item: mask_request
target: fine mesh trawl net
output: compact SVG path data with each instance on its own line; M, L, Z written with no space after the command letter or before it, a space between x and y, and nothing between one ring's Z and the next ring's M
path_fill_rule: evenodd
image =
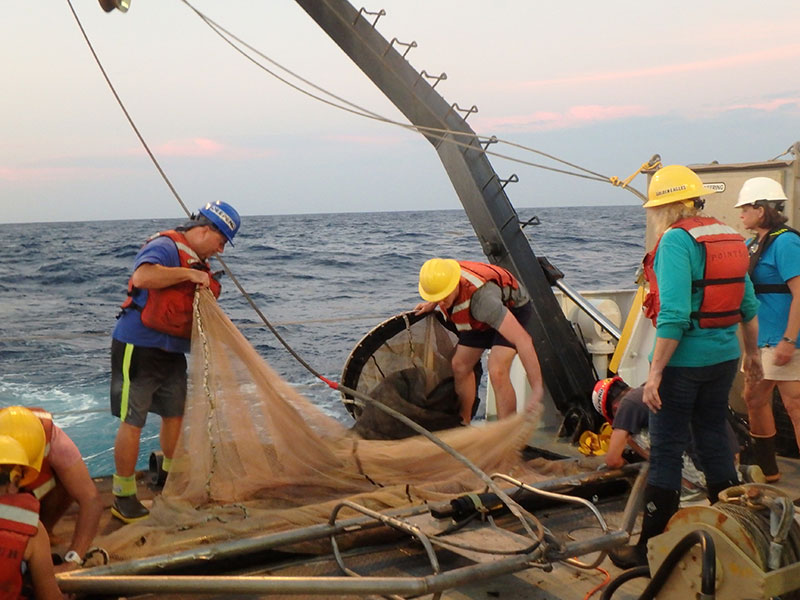
M201 291L197 296L189 371L189 387L181 437L163 493L155 499L149 519L125 527L96 542L118 559L171 552L211 542L326 522L335 503L347 497L376 510L447 498L483 487L479 479L460 462L422 436L390 441L360 439L344 426L321 412L270 368L218 306L210 291ZM529 412L482 427L460 427L440 432L438 437L487 473L502 471L519 477L526 470L519 453L536 425L537 413Z
M432 313L422 316L406 313L390 318L373 329L359 342L346 363L342 376L342 383L405 415L429 431L436 431L457 427L460 423L460 405L455 389L451 365L458 337L444 325L444 320ZM372 404L355 405L353 399L345 393L344 402L356 419L353 429L361 437L367 439L401 439L417 433L412 429Z

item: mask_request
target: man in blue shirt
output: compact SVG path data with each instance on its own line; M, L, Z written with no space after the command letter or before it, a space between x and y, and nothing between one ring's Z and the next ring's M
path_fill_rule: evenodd
M192 326L192 304L196 288L209 288L217 297L221 287L213 277L207 258L223 251L225 244L232 241L240 226L240 217L234 208L224 201L206 204L181 227L159 233L149 239L137 254L128 287L128 297L123 304L112 338L111 412L122 420L115 441L114 455L116 471L113 477L114 502L111 511L114 516L129 523L146 517L149 513L136 496L135 468L138 459L140 436L149 411L161 416L160 444L164 457L163 469L168 472L181 428L187 385L186 360L184 355L190 350Z

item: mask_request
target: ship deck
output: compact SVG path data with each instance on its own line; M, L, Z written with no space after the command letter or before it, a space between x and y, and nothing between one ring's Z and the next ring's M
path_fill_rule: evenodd
M562 563L555 563L552 571L546 572L539 568L531 568L466 584L445 591L441 597L447 599L476 599L499 598L563 600L585 598L609 578L614 578L622 572L606 558L598 568L584 570ZM431 564L420 544L410 540L391 543L387 545L363 547L342 553L345 565L362 576L391 577L424 577L432 574ZM271 562L265 564L252 560L220 565L217 574L246 576L301 577L335 577L343 575L332 556L311 557L273 554ZM568 540L584 540L602 535L597 522L586 509L557 506L538 511L534 514L547 528ZM598 499L596 504L611 529L619 528L627 499L627 494ZM779 485L792 498L800 498L800 461L779 457L783 477ZM53 551L62 553L66 548L77 513L74 506L56 527L53 540ZM574 447L546 432L539 432L536 446L563 456L575 456ZM474 562L450 550L437 549L436 554L442 571L471 566ZM615 600L629 600L640 596L649 580L635 579L621 586L614 595ZM154 597L178 600L185 598L231 598L229 593L198 594L154 592L134 597ZM108 509L113 501L110 476L94 479ZM124 526L105 509L101 520L100 535L106 534ZM140 482L140 497L146 505L151 501L155 492ZM294 594L290 597L324 597L355 598L364 596L333 596L323 588L315 596ZM579 557L582 562L591 564L596 556L597 552ZM181 573L214 576L205 563L198 573ZM513 523L513 517L500 517L498 525ZM266 596L241 593L241 598L260 598ZM603 590L599 590L590 597L599 598ZM147 473L140 473L143 479L147 479ZM436 597L430 594L419 597ZM638 533L638 523L633 534Z

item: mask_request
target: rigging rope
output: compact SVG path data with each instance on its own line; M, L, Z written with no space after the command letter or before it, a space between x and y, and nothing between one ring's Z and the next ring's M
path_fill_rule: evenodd
M107 84L130 125L156 168L180 205L187 215L191 214L175 188L161 166L133 120L105 70L72 4L72 0L66 0L77 24ZM228 276L249 304L275 337L296 360L313 375L320 379L335 389L332 382L319 373L309 364L293 349L261 311L225 262L219 254L213 255L220 263Z
M284 347L305 369L335 390L339 390L374 406L380 410L389 414L428 439L441 449L466 466L486 484L498 497L504 501L513 515L517 517L528 534L535 540L539 539L530 527L529 522L540 525L537 519L530 514L512 499L485 473L467 458L432 433L401 413L392 409L371 397L326 378L301 357L287 342L262 312L221 257L216 253L214 256L220 263L236 287L275 337ZM72 4L72 0L67 0L68 5L85 40L102 74L129 123L162 177L187 215L191 214L148 146L114 87L92 45Z
M243 56L257 66L289 87L322 103L355 115L397 126L407 130L411 130L458 146L517 163L567 175L586 179L614 184L615 177L608 177L536 149L492 136L481 136L472 132L463 132L399 122L380 115L345 99L317 85L282 65L237 36L194 7L188 0L180 0L222 39ZM540 155L586 173L582 174L521 159L482 148L479 143L489 141L503 144ZM265 66L244 51L231 40L239 44L298 80L331 97L349 106L343 106L312 93L294 84ZM645 196L637 190L626 185L622 188L633 193L642 200L646 200ZM469 138L466 142L448 137L459 136ZM472 142L479 142L477 148Z
M191 214L159 163L137 127L117 92L105 70L74 8L71 0L67 0L70 10L93 57L112 93L137 137L164 181L171 191L187 216Z

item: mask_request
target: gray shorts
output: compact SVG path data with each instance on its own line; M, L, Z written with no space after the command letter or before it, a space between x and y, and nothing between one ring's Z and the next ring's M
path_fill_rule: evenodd
M187 387L187 365L185 355L181 353L171 353L160 349L135 346L112 339L111 356L111 380L110 401L112 414L126 423L140 428L145 425L148 411L167 418L183 416Z
M458 344L463 346L477 348L489 349L495 346L501 346L514 348L514 345L501 335L494 329L486 330L473 330L463 331L458 333ZM510 309L511 312L521 325L525 328L533 313L531 301L520 307L514 307Z

